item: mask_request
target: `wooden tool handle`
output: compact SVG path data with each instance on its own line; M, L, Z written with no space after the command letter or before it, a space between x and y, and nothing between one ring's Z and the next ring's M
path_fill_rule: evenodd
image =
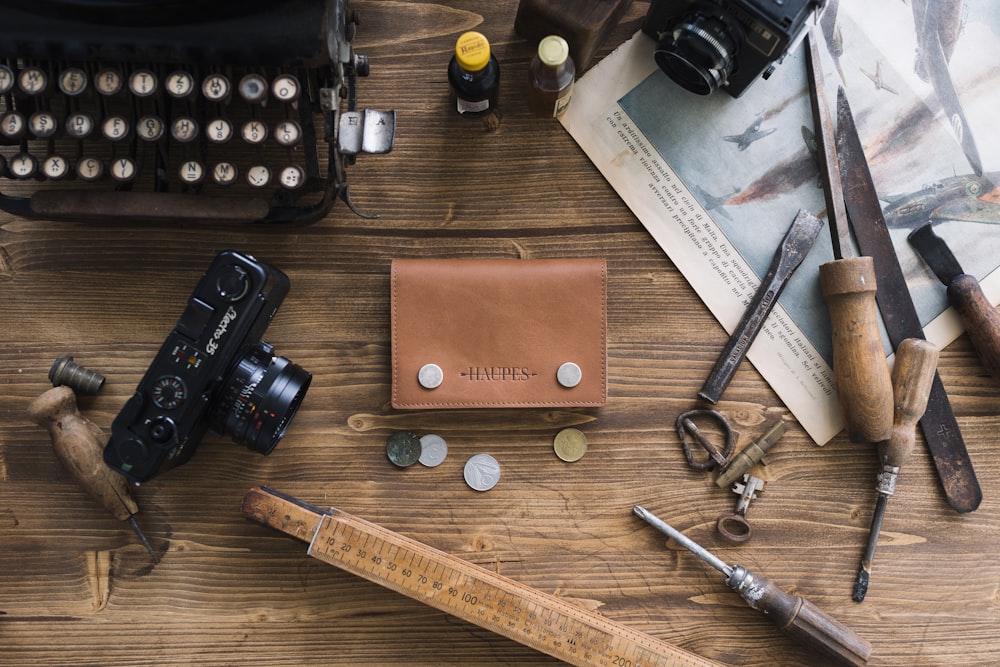
M876 280L872 258L865 256L837 260L819 266L822 291L830 314L833 345L833 368L838 395L849 439L854 442L877 443L888 439L892 428L893 416L893 397L890 374L883 348L877 319L875 298Z
M789 594L765 577L751 573L737 565L727 583L737 591L751 607L767 614L778 627L798 640L826 654L837 658L845 664L860 666L866 664L871 652L869 642L801 596Z
M104 462L102 452L107 438L100 428L81 414L77 406L73 390L64 385L47 391L34 400L27 408L28 417L49 431L56 455L82 487L116 518L126 520L138 512L138 506L132 498L125 478L111 470Z
M976 277L963 273L953 280L947 290L950 301L955 307L984 366L995 379L1000 380L1000 315L984 294Z
M883 465L901 467L914 447L916 434L916 425L924 414L935 375L939 356L939 347L925 340L916 338L903 339L897 349L892 374L895 410L893 427L889 440L880 446L880 457Z

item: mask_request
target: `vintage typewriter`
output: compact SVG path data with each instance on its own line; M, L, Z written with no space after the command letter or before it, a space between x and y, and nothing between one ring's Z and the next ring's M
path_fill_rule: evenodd
M322 218L339 198L351 206L345 170L361 153L388 153L394 141L395 113L356 109L357 78L368 75L368 62L352 45L357 19L342 0L0 0L0 209L30 218L85 220L130 219L282 223L308 223Z

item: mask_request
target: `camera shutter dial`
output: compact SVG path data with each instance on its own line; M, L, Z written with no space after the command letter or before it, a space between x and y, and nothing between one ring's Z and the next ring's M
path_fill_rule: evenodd
M185 384L178 376L164 376L156 380L152 392L153 402L159 407L165 410L172 410L178 407L187 397L187 392Z
M239 266L235 265L230 265L221 271L216 283L216 290L218 295L224 300L231 303L238 301L244 297L249 290L250 280L246 270Z

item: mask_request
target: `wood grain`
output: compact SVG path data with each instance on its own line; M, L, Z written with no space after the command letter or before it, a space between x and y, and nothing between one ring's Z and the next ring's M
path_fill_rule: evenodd
M397 148L387 156L361 158L348 173L357 207L381 214L375 221L356 217L339 203L325 221L297 229L211 228L121 224L102 226L0 218L0 664L16 665L554 664L553 660L310 559L300 543L242 519L238 508L249 487L265 484L318 506L332 505L570 600L699 654L731 665L828 665L795 644L725 588L721 576L632 516L631 506L641 503L729 562L738 562L807 597L873 643L872 666L994 664L1000 649L1000 466L996 458L1000 389L980 365L965 335L941 352L940 371L984 491L980 509L961 517L947 507L922 440L904 468L884 523L867 600L859 605L849 598L874 504L875 450L840 437L816 448L751 365L744 362L719 405L739 433L738 449L783 418L789 431L766 458L767 491L749 509L755 537L738 548L719 539L714 523L737 499L685 465L673 425L677 414L691 407L727 336L660 249L561 127L530 118L522 91L532 47L512 32L517 3L357 1L361 16L356 47L371 58L371 76L359 83L359 104L398 111ZM139 522L163 561L155 567L129 528L96 505L58 464L45 431L29 421L24 410L44 390L51 361L65 353L108 377L101 395L79 399L81 412L106 430L142 375L212 257L226 247L248 251L288 273L293 287L265 336L279 352L314 373L313 385L287 436L268 458L224 439L207 437L191 462L136 489ZM609 269L609 402L603 409L400 412L389 408L389 262L396 257L573 257L606 257ZM487 33L503 66L502 119L495 131L451 113L444 70L457 33L471 27ZM385 437L402 428L443 436L450 457L438 468L397 469L385 458ZM502 462L502 482L489 493L474 493L461 480L464 461L480 451ZM553 435L570 424L584 431L591 446L582 461L567 465L552 453ZM648 3L635 2L601 54L637 30Z

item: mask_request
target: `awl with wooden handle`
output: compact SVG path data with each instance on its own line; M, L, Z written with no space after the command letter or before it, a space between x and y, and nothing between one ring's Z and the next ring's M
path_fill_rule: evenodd
M817 42L822 38L817 31L808 35L808 68L818 156L824 183L824 191L835 260L819 266L822 292L830 314L833 350L833 369L838 397L850 441L875 443L887 439L892 426L892 392L890 375L879 327L875 298L877 289L874 263L869 256L854 256L846 211L829 105L825 95Z
M128 521L154 560L158 563L158 558L133 516L140 510L130 493L127 480L104 464L103 449L108 438L99 427L80 413L73 390L66 386L59 386L45 392L29 404L27 411L29 418L49 431L56 455L80 485L109 512L119 520Z
M949 300L956 310L983 365L995 379L1000 380L1000 314L987 298L976 278L964 272L959 263L944 240L936 234L930 222L912 232L908 237L909 242L918 252L942 283L946 286Z
M867 544L851 598L860 603L867 593L871 572L871 567L889 496L893 495L900 470L914 448L917 424L924 414L935 375L939 354L939 347L923 339L911 338L903 340L897 349L892 374L895 410L893 427L890 438L879 445L880 469L877 478L876 488L878 495Z
M870 644L851 630L822 611L803 597L787 593L767 578L757 575L740 565L729 565L641 506L634 506L633 513L689 550L705 562L725 575L727 585L739 594L750 607L765 614L781 629L799 641L838 659L846 664L858 666L866 664L871 652Z

